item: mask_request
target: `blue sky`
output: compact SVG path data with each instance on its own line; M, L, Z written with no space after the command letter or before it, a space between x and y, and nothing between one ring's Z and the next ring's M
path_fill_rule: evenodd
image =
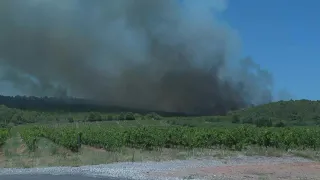
M263 67L267 69L273 74L275 81L275 86L276 90L285 88L297 98L314 99L320 99L320 82L318 79L320 75L320 1L314 0L300 1L302 0L229 0L228 8L224 15L224 19L228 21L229 25L238 30L242 40L243 46L243 55L249 55L258 63Z

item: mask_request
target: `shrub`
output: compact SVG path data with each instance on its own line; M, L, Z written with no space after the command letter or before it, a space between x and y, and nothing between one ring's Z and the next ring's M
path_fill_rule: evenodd
M96 112L91 112L88 117L87 120L88 121L92 122L97 121L102 121L102 117L100 113Z
M277 123L273 126L278 127L285 127L285 123L281 121Z
M125 120L126 116L125 117L125 113L121 112L118 116L118 120Z
M68 117L68 121L69 123L73 123L74 121L73 117Z
M126 112L125 119L128 120L135 120L135 117L133 113L132 112L128 112L127 114Z
M159 120L161 120L162 117L156 113L155 112L151 112L153 113L150 113L146 115L146 119Z
M112 115L109 114L107 117L107 120L110 121L114 120Z
M232 123L240 123L240 119L238 115L233 115L232 118Z

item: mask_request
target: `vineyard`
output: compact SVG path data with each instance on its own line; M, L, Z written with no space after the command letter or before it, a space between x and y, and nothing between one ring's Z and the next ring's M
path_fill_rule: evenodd
M1 129L0 127L0 146L2 146L5 142L9 136L9 130L7 129Z
M223 128L183 127L179 126L175 127L134 127L100 126L93 124L77 127L72 125L59 127L45 126L25 126L19 130L22 138L30 150L35 150L38 138L47 138L54 142L75 152L79 150L81 144L99 148L103 148L109 151L114 151L124 147L136 148L149 150L153 149L168 148L226 148L234 150L242 150L249 146L254 145L265 147L271 147L287 149L296 148L302 149L307 148L318 149L320 146L320 127L289 127L281 128L269 127L259 128L251 126L241 126L230 128Z

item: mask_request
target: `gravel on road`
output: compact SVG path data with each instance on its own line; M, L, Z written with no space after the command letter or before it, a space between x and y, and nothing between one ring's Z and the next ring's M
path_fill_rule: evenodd
M57 176L51 175L5 175L1 176L0 174L0 179L3 180L125 180L127 179L119 178L112 178L108 177L98 178L82 176L70 175L55 175Z
M6 168L0 169L0 175L17 175L21 174L36 175L46 174L53 175L84 175L88 177L109 177L130 179L137 180L161 180L168 179L166 180L193 179L231 179L236 176L242 179L246 177L240 169L244 167L244 166L253 168L256 167L262 167L268 164L272 166L287 164L302 163L316 163L312 161L303 158L287 156L289 157L272 157L250 156L240 156L236 157L232 157L223 159L201 159L179 160L160 162L129 162L98 165L75 167L56 167L36 168L24 169ZM228 174L219 173L223 171L226 173L230 173L234 176L228 176ZM254 179L253 175L252 177L248 179ZM238 167L239 171L235 171ZM256 173L255 177L259 177ZM227 172L228 168L232 170L228 171ZM249 171L247 168L245 172Z

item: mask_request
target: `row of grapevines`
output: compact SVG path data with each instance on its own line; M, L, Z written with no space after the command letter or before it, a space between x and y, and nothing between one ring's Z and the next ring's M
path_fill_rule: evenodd
M9 130L7 129L0 129L0 146L2 146L6 141L9 136Z
M40 137L46 138L52 141L57 144L65 147L73 151L78 151L77 135L78 135L75 128L69 127L56 127L56 128L45 126L30 126L32 127L27 127L23 128L20 130L20 134L22 138L26 144L29 150L33 151L37 148L36 147L38 141Z
M124 146L124 137L123 139L124 132L124 128L118 127L117 128L113 127L105 128L98 126L89 126L86 128L81 128L82 135L81 139L81 143L87 145L100 148L105 148L109 150L112 150L119 147Z
M64 127L53 128L47 127L42 127L42 132L43 130L42 136L52 141L57 144L65 147L71 150L72 151L77 152L79 148L78 139L78 137L79 133L77 129L73 127L66 127L68 126Z
M250 145L256 145L268 147L287 148L312 148L316 149L320 147L320 127L311 128L307 127L271 128L258 128L250 126L242 126L234 128L211 128L189 127L112 127L92 125L78 128L70 126L58 127L41 127L42 136L52 140L54 142L72 150L77 151L79 146L78 141L80 131L82 135L82 144L105 148L108 150L113 150L124 146L128 147L148 149L167 147L168 148L182 147L189 148L201 148L224 147L240 150Z
M112 127L108 128L92 126L82 129L83 135L83 143L93 146L98 146L112 149L123 146L127 146L137 148L141 148L150 149L160 147L172 147L201 148L211 148L217 146L223 146L229 148L235 148L240 150L249 145L256 145L268 147L285 148L313 148L315 149L320 147L320 128L301 128L297 127L285 128L257 128L249 126L244 126L233 128L224 128L174 127Z
M21 128L19 132L22 139L26 144L27 148L31 151L34 151L37 147L37 143L39 139L42 135L42 128L40 127L34 126L36 127L29 127Z

